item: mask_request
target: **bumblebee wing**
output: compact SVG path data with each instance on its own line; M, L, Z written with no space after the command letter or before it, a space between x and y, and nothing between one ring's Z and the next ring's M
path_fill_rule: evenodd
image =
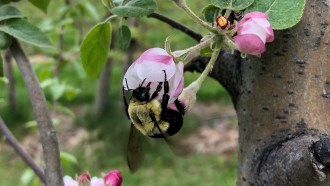
M139 131L135 128L133 124L131 124L129 137L128 142L127 157L127 161L129 168L131 172L135 172L141 165L143 161L144 155L143 157L142 147L140 141L140 135Z

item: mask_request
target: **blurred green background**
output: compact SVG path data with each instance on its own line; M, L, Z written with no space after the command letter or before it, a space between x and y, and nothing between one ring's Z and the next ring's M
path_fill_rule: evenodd
M195 107L185 117L184 127L179 134L169 140L173 141L169 146L165 141L146 138L142 140L145 153L145 160L140 170L133 174L130 173L126 164L126 148L130 123L127 119L124 112L121 93L123 70L127 60L126 52L115 48L109 55L111 62L110 92L106 99L106 106L104 114L100 117L95 116L94 105L97 89L98 80L87 77L82 68L79 57L79 45L87 31L98 22L104 19L110 14L100 1L84 0L71 0L68 5L62 0L53 0L50 4L47 15L24 0L13 5L20 9L30 22L36 25L49 36L55 48L48 49L32 47L23 43L23 46L31 61L45 93L57 132L60 144L63 175L73 176L88 171L91 175L99 177L108 170L117 169L122 171L124 181L122 185L205 185L228 186L235 185L237 166L236 158L237 144L236 117L228 94L218 82L209 78L204 83L197 96L198 100ZM42 166L42 151L40 146L38 134L28 96L23 81L15 64L14 65L17 105L16 109L10 109L6 84L0 81L0 115L18 139L39 165ZM123 20L131 27L132 37L136 40L137 49L134 53L134 59L143 51L152 47L163 47L166 37L170 36L173 50L183 49L196 44L194 40L182 33L155 19L145 18ZM6 143L5 140L0 140L0 186L21 185L40 185L38 180L24 163ZM196 31L205 34L205 30L192 22L186 14L182 12L170 1L158 0L158 12L184 24ZM187 2L200 16L202 9L208 2L195 0ZM185 74L185 86L197 78L199 74L189 72ZM60 55L62 59L59 78L57 79L54 72L56 62ZM114 19L113 24L115 33L119 25ZM60 50L59 41L62 36L63 46Z

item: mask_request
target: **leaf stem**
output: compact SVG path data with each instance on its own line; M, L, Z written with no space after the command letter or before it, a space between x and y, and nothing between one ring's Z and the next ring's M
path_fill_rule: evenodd
M107 18L107 19L102 22L103 23L105 23L119 16L115 15L112 15Z
M216 34L218 33L217 29L214 28L206 22L204 21L200 18L190 9L186 3L186 0L173 0L176 4L176 5L184 10L194 21L210 31L211 32Z

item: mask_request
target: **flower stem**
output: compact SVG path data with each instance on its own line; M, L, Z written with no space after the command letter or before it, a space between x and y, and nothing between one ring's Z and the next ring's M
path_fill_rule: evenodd
M176 4L176 5L184 10L194 21L210 31L211 32L216 34L217 32L218 34L218 31L206 22L204 21L200 18L190 9L186 3L186 1L184 0L173 0Z
M208 75L211 70L212 70L213 66L217 59L219 55L220 51L220 49L217 49L213 51L211 58L208 64L202 73L195 82L199 85L198 89L199 88L205 79Z

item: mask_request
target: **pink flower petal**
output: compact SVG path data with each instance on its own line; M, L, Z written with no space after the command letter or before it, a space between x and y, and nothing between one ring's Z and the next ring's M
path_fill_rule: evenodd
M234 37L234 41L236 44L238 48L238 50L244 53L246 53L254 55L259 55L265 51L266 49L264 42L256 35L252 34L247 34L243 35L238 35Z
M167 78L169 79L174 75L175 71L176 70L174 61L171 59L172 62L167 64L163 63L160 63L153 61L144 60L143 63L137 63L135 67L136 69L137 76L142 80L146 78L147 83L149 81L155 82L156 81L163 81L164 77L163 72L164 69L166 72Z
M169 91L170 98L169 103L173 103L179 96L181 93L183 89L184 75L183 77L184 64L181 62L179 62L176 66L176 72L173 78L170 79L169 83L169 87L171 87L170 92Z
M263 42L264 43L266 42L267 34L267 33L264 28L257 23L254 19L250 19L250 20L246 22L240 27L238 27L238 35L242 35L251 34L258 36Z
M128 69L125 74L123 80L123 86L125 89L126 90L130 89L134 89L138 87L139 85L143 80L139 79L139 77L137 75L135 68L135 64L133 63ZM127 79L127 83L126 85L126 81ZM128 83L128 88L127 86Z
M122 182L122 179L121 172L117 170L115 170L108 172L104 177L104 181L106 186L121 186Z
M77 181L72 179L72 177L68 176L64 176L63 178L64 186L78 186L78 182Z
M104 180L102 178L92 177L91 182L91 186L104 186Z

